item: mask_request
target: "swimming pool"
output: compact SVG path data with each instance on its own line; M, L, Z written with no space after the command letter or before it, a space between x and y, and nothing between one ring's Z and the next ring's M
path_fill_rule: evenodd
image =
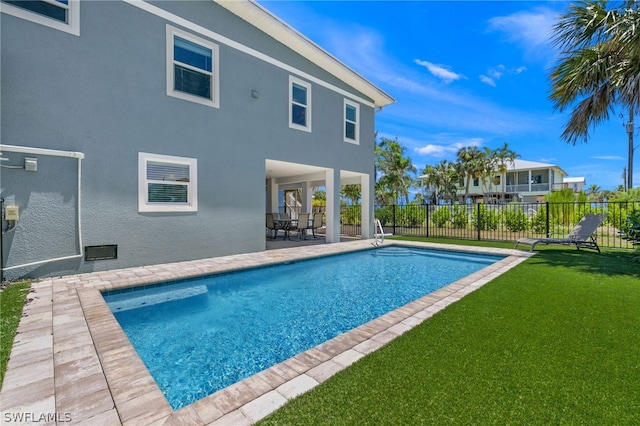
M126 334L174 409L180 408L368 321L384 314L499 260L499 256L476 255L392 246L358 252L196 279L132 291L104 293L104 297Z

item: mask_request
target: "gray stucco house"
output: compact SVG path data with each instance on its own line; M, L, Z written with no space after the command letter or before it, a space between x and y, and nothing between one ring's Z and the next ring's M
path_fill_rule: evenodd
M102 1L48 0L28 2L1 0L1 135L2 259L4 276L9 279L60 275L170 262L265 250L265 211L278 211L278 188L302 187L304 210L311 211L310 187L323 184L327 192L327 242L339 242L339 196L341 184L361 183L363 198L363 238L372 237L374 170L374 116L377 109L395 102L391 97L253 1Z

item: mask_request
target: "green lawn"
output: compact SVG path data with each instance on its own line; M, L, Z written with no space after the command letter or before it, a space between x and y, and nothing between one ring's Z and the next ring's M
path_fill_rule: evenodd
M19 322L30 284L26 282L15 283L0 291L0 386L2 384L14 338Z
M475 424L479 425L530 424L640 425L640 263L632 260L638 253L615 251L596 252L555 246L544 246L537 255L416 327L380 350L366 357L262 421L259 425L360 425ZM511 248L513 243L496 243L490 245Z

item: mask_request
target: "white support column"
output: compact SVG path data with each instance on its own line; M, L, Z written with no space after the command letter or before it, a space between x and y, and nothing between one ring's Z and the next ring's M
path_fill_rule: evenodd
M326 177L325 181L326 191L326 210L325 214L326 218L326 242L331 243L340 242L340 170L331 169L326 171Z
M313 188L309 181L305 181L307 182L303 182L302 189L302 208L301 212L312 212L312 194L313 196L312 190Z
M361 184L361 237L364 239L368 239L373 237L373 214L374 210L371 201L372 200L371 196L370 175L365 174L360 176Z
M267 189L269 193L268 206L268 212L278 212L278 185L274 181L274 179L268 179L268 187Z

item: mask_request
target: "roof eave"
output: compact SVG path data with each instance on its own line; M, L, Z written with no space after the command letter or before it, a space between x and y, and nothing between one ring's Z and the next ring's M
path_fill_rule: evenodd
M253 0L212 0L237 16L251 24L271 37L287 46L326 71L343 81L372 100L375 107L380 108L395 103L395 99L389 95L306 37L275 15Z

